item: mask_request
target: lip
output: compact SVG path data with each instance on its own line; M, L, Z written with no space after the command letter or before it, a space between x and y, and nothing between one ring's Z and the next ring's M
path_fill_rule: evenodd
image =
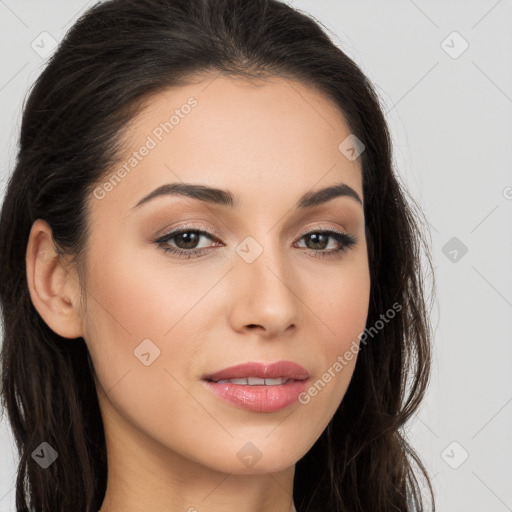
M276 361L278 362L268 364L264 363L252 362L241 364L223 369L217 372L203 376L203 380L212 381L216 381L224 379L243 378L251 377L264 378L285 378L297 380L304 380L309 378L309 372L303 367L298 364L291 361Z
M219 398L237 407L258 412L272 412L284 409L297 401L300 394L305 390L309 377L309 372L304 368L296 363L289 361L280 361L270 364L252 362L233 366L205 376L202 379L206 388ZM245 385L229 383L220 383L215 381L221 380L247 377L268 378L279 378L290 379L285 384L277 385Z

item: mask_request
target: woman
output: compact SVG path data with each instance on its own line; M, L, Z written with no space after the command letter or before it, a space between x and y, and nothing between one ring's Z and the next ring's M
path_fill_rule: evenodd
M276 0L109 0L92 7L70 30L34 86L24 110L18 159L7 189L0 221L1 302L4 321L2 357L2 395L20 454L16 493L16 510L153 511L393 511L425 510L413 464L417 464L432 494L428 475L401 430L420 404L429 379L430 334L420 264L422 236L415 216L393 171L388 130L375 91L357 66L331 42L314 20Z

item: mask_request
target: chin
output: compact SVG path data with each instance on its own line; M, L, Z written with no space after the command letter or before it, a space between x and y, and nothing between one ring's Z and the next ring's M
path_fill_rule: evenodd
M303 457L307 451L307 446L290 446L279 444L279 439L272 440L270 435L266 440L256 441L252 442L248 441L244 443L237 442L237 448L234 450L230 449L226 450L234 455L230 456L224 456L216 465L215 469L222 472L240 475L254 475L281 472L295 465L299 459ZM216 452L209 461L215 458Z

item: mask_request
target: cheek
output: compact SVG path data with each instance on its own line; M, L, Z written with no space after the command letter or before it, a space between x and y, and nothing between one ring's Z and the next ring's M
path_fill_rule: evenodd
M204 412L199 405L184 389L187 383L185 374L192 356L192 344L184 342L189 339L194 320L194 310L190 311L198 300L195 296L213 286L207 282L200 285L184 273L155 271L133 257L114 257L100 265L101 255L97 254L97 264L92 258L90 268L95 268L88 280L86 340L101 388L107 393L110 413L123 418L142 430L151 432L153 437L165 436L169 429L176 428L180 423L176 416L176 410L185 418L204 417ZM186 433L185 429L182 434L182 440Z
M309 304L313 304L312 312L317 321L318 330L323 333L319 338L319 352L322 352L320 369L308 390L303 403L309 403L323 412L322 420L318 422L319 433L327 420L334 414L344 395L354 372L360 345L359 339L366 326L370 295L370 280L368 266L364 260L356 260L353 265L348 266L330 279L321 282L329 282L329 288L312 288L306 295Z
M337 272L328 272L315 281L308 283L305 295L313 313L316 317L325 334L324 339L326 352L332 356L333 351L338 353L343 352L350 346L353 340L359 341L358 335L364 331L367 319L370 296L370 277L367 261L363 258L354 258L346 263L342 264Z
M132 249L130 254L119 254L118 257L102 258L98 255L96 264L91 260L91 270L88 282L88 303L94 307L89 309L90 317L98 316L103 319L102 324L107 324L122 336L129 334L133 341L153 336L160 339L170 332L174 327L203 297L215 282L207 275L197 280L197 270L185 267L172 269L162 263L162 257L155 256L152 252L136 251Z
M87 286L87 310L85 331L84 335L99 378L105 390L112 387L129 371L131 381L140 371L141 393L144 388L162 389L162 385L169 385L169 377L163 370L167 369L182 382L193 359L194 344L191 340L204 338L212 324L208 320L218 318L212 310L214 305L207 294L219 278L204 271L198 280L198 270L193 270L193 266L170 269L161 256L142 251L138 253L132 249L129 254L119 250L113 255L98 250L90 259ZM156 371L165 382L153 381Z

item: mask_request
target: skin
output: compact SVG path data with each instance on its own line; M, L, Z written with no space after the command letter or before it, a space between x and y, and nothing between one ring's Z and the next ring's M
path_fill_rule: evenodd
M311 447L330 421L345 393L356 363L356 356L306 405L295 403L279 412L263 413L245 410L222 401L203 387L202 375L247 361L270 362L289 359L308 369L313 384L343 355L366 326L370 286L363 206L350 197L338 197L322 205L302 211L293 207L302 194L342 182L363 196L360 158L349 161L337 147L351 132L334 103L313 88L278 77L250 81L231 77L203 78L189 85L164 91L150 97L124 137L126 153L119 160L121 166L163 120L193 96L199 103L103 199L89 199L90 239L86 259L85 295L81 295L76 268L57 256L51 239L51 228L41 219L33 224L27 251L27 275L33 304L50 327L65 338L84 337L97 374L98 395L106 434L109 470L106 496L100 512L162 512L209 511L286 512L293 510L292 495L295 464ZM201 184L230 190L241 204L239 209L205 203L182 196L161 196L133 209L139 200L161 185L179 182ZM196 247L205 252L192 260L165 253L154 240L185 223L218 234L213 238L201 237ZM341 247L332 236L323 247L302 234L310 228L337 229L356 237L356 244L336 256L321 258L314 255ZM234 249L250 235L264 250L251 264L244 260ZM133 354L141 341L150 338L161 354L147 367ZM262 455L255 465L248 468L236 454L250 441ZM167 246L186 248L176 237Z

